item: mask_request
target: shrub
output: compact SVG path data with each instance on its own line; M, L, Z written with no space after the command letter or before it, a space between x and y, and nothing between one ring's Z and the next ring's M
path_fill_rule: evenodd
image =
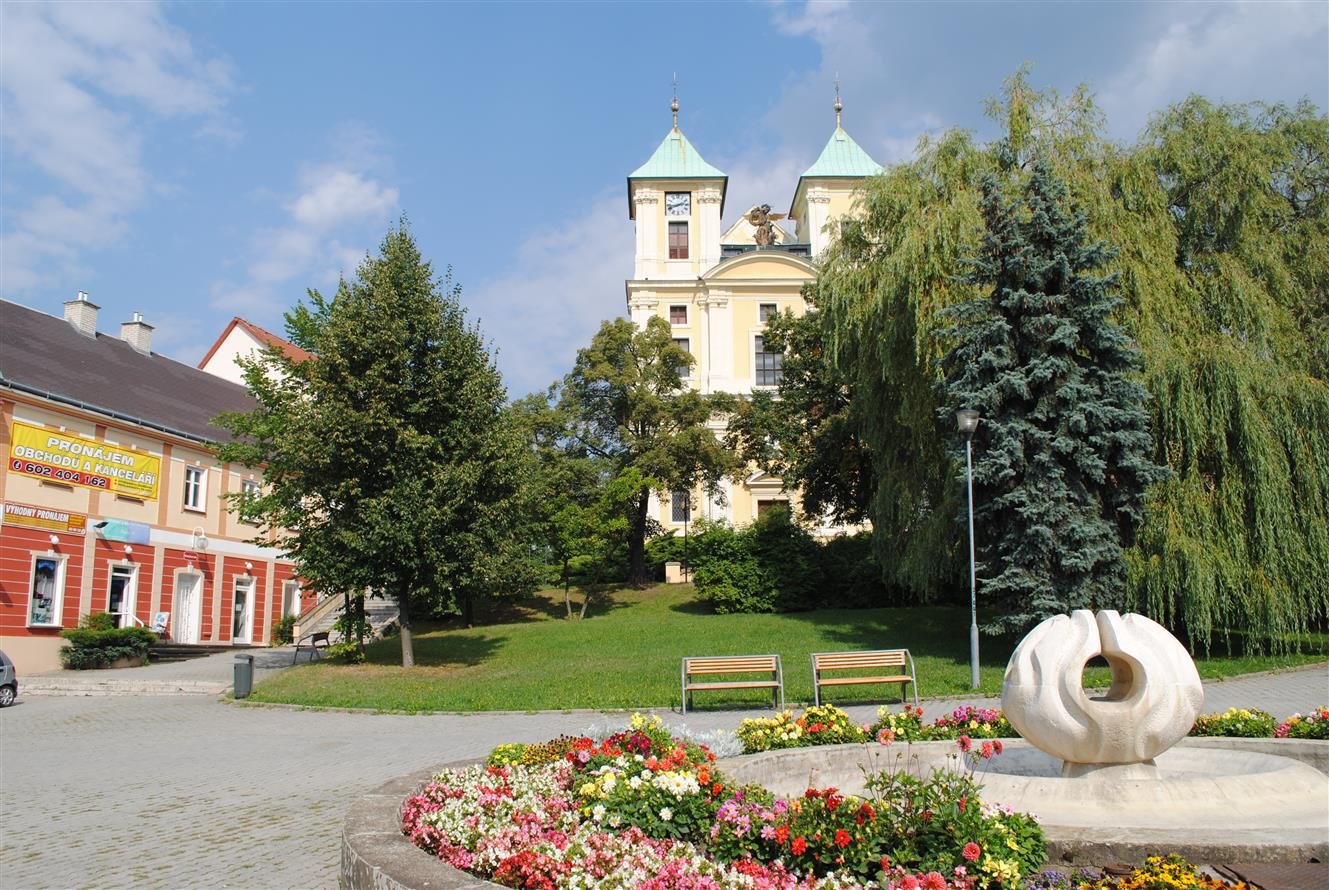
M1268 738L1273 736L1276 728L1276 722L1270 714L1260 710L1229 708L1225 713L1201 715L1189 733L1193 736L1214 736L1260 738Z
M294 627L297 620L297 616L293 614L285 614L278 621L274 623L272 630L273 643L276 645L287 645L293 643L293 637Z
M101 630L104 621L89 614L81 623L86 626L61 631L61 636L71 644L60 650L60 656L63 666L68 669L86 669L103 667L121 658L140 658L146 656L150 646L156 639L156 634L145 628L139 627L117 628L113 626ZM104 618L112 620L109 615Z
M355 640L347 640L338 643L330 644L325 651L327 658L336 663L343 664L360 664L365 662L365 652Z
M736 612L755 613L776 611L778 591L767 579L751 549L751 536L748 530L738 531L724 524L699 521L690 546L693 581L699 594L710 601L715 611L722 614Z
M106 612L91 612L81 617L78 627L86 629L100 631L116 629L115 620L114 616Z

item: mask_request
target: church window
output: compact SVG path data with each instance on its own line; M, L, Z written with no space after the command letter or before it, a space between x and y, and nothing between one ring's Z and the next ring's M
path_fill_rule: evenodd
M776 386L781 383L783 375L783 354L777 351L767 351L763 337L759 336L755 338L754 358L755 380L756 386Z
M671 493L671 522L680 523L689 521L690 517L691 500L689 492L683 491L676 491Z
M688 322L687 313L688 307L685 305L671 305L669 308L669 320L672 325L686 325Z
M690 355L690 338L673 338L672 341L674 345ZM676 369L680 378L686 378L690 376L691 372L691 368L690 364L680 364Z
M770 304L764 303L759 305L759 322L766 325L774 316L778 314L778 308L776 304Z
M668 227L668 239L669 259L688 259L688 224L684 222L669 222Z

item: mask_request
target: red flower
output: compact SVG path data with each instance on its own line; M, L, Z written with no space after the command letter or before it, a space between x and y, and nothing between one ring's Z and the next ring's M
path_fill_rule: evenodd
M798 836L794 840L791 846L792 852L796 855L801 855L807 850L807 842L802 836Z
M934 816L933 811L929 809L925 809L920 815L921 819L926 822L930 822Z
M994 753L994 747L991 741L984 741L981 747L981 755L983 759L991 759Z
M713 796L717 796L721 793L723 789L723 785L719 782L715 782L711 787L711 791Z
M967 804L967 797L961 797L958 801L958 808L959 812L965 812Z
M775 830L775 836L778 843L782 845L788 840L789 830L788 826L780 825Z
M946 880L939 872L933 871L923 876L921 883L923 890L945 890L946 886Z
M999 755L1003 753L1003 745L1001 739L997 739L992 742L995 754Z
M843 849L849 845L851 841L851 835L846 831L842 829L836 831L835 838L836 845Z
M967 843L962 851L962 856L966 861L973 862L977 860L981 855L981 848L974 842Z
M890 867L890 861L889 856L883 855L880 860L880 866L883 871L887 871Z
M957 741L957 745L962 752L968 753L972 747L972 739L967 735L960 735Z

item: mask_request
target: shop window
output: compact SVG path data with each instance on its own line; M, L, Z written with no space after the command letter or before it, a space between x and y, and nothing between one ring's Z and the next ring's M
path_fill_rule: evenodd
M301 610L301 587L299 581L289 580L283 583L282 603L282 615L299 615Z
M31 579L28 624L32 626L48 626L57 627L61 625L61 615L65 578L65 558L59 556L41 555L34 557Z
M778 314L778 309L777 304L764 303L759 305L759 322L765 324Z
M184 473L184 483L183 506L187 510L206 511L205 501L207 482L207 470L201 467L193 466L186 466Z
M676 491L671 494L671 521L675 523L683 523L690 520L691 498L689 492L683 491Z
M669 259L688 259L688 224L684 222L669 222L668 227L668 241Z
M754 342L754 355L755 385L760 386L777 386L782 382L783 374L782 365L784 356L780 352L767 350L762 336L757 336Z
M685 305L671 305L669 308L669 320L672 325L686 325L688 321L687 313L689 308Z

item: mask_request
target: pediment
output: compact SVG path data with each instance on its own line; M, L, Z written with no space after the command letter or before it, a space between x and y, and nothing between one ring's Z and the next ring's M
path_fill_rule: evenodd
M730 279L778 279L791 280L799 284L815 279L816 273L811 263L805 258L774 249L749 251L722 261L701 276L708 281Z
M734 223L722 235L720 239L722 244L756 244L754 234L757 228L748 221L747 214L758 207L754 204L749 210L740 215ZM777 224L773 224L773 230L775 237L775 243L780 244L793 242L793 236Z

